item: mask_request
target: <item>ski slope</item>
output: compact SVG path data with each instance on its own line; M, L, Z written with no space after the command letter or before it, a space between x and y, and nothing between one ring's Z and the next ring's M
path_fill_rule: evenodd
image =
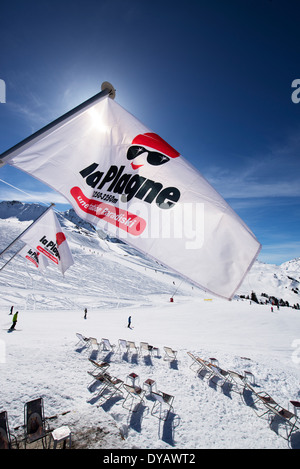
M212 297L126 245L103 239L94 231L62 218L63 227L76 263L63 276L52 267L41 274L18 255L0 272L0 362L1 410L7 410L11 430L20 436L25 402L40 396L44 398L46 416L57 416L50 421L53 426L67 425L71 428L74 448L123 449L171 449L182 450L234 448L253 449L283 449L300 447L300 431L295 431L288 442L284 437L286 428L276 418L273 423L256 415L250 393L242 397L228 388L219 386L190 369L191 361L187 351L205 359L216 357L222 369L251 372L255 379L255 390L268 392L278 403L287 408L290 400L300 400L300 311L286 307L271 310L270 304L260 305L237 298L230 302ZM128 374L137 372L141 386L148 377L156 381L158 389L174 396L173 408L166 422L151 414L153 399L147 393L142 405L134 413L123 406L125 396L117 395L105 401L101 399L88 371L92 369L89 357L110 362L109 373L126 382ZM241 292L247 292L257 285L270 294L276 290L276 280L284 293L297 303L297 295L289 288L300 279L297 261L287 267L256 264L241 288ZM142 341L159 348L159 356L119 351L110 352L87 349L78 344L77 332L96 339L107 338L117 346L119 338L133 341L139 346ZM15 217L6 217L0 212L0 249L4 248L32 222ZM6 332L11 323L10 305L20 312L16 332ZM177 350L177 361L164 360L164 345ZM129 314L132 318L132 330L126 326ZM8 260L9 255L5 255L1 265ZM89 312L84 320L85 306ZM17 242L12 251L18 249Z

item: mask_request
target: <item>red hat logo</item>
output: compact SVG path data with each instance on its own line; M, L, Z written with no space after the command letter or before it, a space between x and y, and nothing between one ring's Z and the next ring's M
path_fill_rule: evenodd
M130 146L127 152L127 158L129 161L134 160L131 164L132 168L135 170L143 166L146 162L152 165L158 166L164 164L170 160L170 158L176 158L181 155L172 147L158 135L154 133L146 133L144 134L140 134L135 137L132 142L133 146Z
M66 238L63 232L60 232L56 233L56 242L59 247L66 239Z

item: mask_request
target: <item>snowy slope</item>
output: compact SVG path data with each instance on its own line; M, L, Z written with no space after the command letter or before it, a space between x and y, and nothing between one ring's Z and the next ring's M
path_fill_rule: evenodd
M300 431L295 432L289 442L284 439L285 429L276 419L272 424L265 418L259 418L252 407L253 399L248 393L243 398L229 388L219 386L202 376L198 376L190 369L191 361L187 351L206 359L216 357L223 368L251 372L255 378L255 390L268 392L283 406L288 407L290 399L300 400L300 311L287 307L271 310L270 305L259 305L237 298L230 302L212 297L182 280L158 264L140 255L128 246L100 237L92 227L75 225L64 216L61 220L76 263L63 276L52 267L42 275L18 255L0 273L0 410L8 410L11 428L20 436L23 419L23 406L26 401L40 396L44 398L46 416L58 416L50 422L55 427L66 424L72 429L74 448L166 449L229 448L300 448ZM126 394L102 401L88 372L91 368L90 356L110 362L109 372L126 382L128 373L138 373L141 385L146 378L154 378L159 389L175 396L173 409L165 423L152 415L153 397L146 395L142 406L134 413L123 406ZM296 261L279 267L256 263L241 288L241 293L264 292L299 296L290 289L296 285L300 275ZM133 340L138 345L145 341L159 348L158 356L127 354L116 349L112 352L86 350L78 344L77 332L96 338L99 343L104 336L117 345L119 339ZM2 203L0 207L0 250L4 248L31 223L30 218L38 208L31 208L32 213L21 217L22 205L14 212ZM12 321L8 310L12 304L20 311L16 332L6 333ZM172 362L164 360L164 345L177 350L177 360ZM129 314L132 318L133 329L126 328ZM88 308L87 320L83 316L84 307ZM10 257L6 254L0 266ZM174 294L174 302L169 301Z

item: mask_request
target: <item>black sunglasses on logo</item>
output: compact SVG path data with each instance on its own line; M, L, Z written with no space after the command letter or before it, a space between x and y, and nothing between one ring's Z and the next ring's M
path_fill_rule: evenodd
M143 147L139 146L130 146L127 152L127 158L128 160L132 160L141 154L146 152L147 154L147 162L152 165L160 165L165 163L170 160L169 159L168 157L158 152L149 151Z

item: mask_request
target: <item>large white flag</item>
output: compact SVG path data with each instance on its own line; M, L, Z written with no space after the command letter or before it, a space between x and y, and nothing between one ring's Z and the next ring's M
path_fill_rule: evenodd
M223 199L191 164L158 135L144 125L108 96L101 97L97 100L82 106L79 111L67 115L58 122L2 155L4 161L32 175L64 195L80 217L102 228L176 271L202 288L221 297L231 299L257 256L261 246L251 231Z
M44 271L49 264L48 259L35 249L33 249L27 245L26 244L20 252L19 250L19 254L31 263L37 268L41 271Z
M20 238L24 242L29 246L32 246L31 250L36 252L46 258L46 264L57 266L61 271L63 273L74 263L72 255L67 242L65 234L63 232L59 222L53 210L50 209L45 212L45 214L38 219L37 222L32 224Z

